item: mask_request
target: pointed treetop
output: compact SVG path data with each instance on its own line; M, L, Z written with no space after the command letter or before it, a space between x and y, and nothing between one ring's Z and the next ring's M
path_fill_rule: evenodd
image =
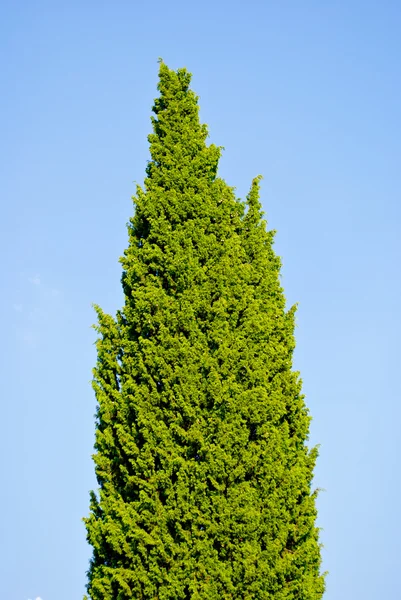
M208 134L207 126L200 123L199 116L198 96L190 88L192 74L184 68L172 71L161 59L160 63L158 89L161 95L154 101L152 118L153 132L148 137L150 148L151 160L148 164L146 186L148 190L156 187L165 189L190 187L195 190L202 180L213 180L216 175L221 149L213 145L207 146L206 141Z

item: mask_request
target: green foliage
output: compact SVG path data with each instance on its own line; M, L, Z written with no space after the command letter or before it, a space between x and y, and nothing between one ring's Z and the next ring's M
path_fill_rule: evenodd
M254 180L246 202L235 199L234 190L216 175L221 148L206 145L207 128L199 123L197 98L190 88L190 74L185 70L172 71L161 61L158 87L160 94L154 105L153 132L149 137L151 155L144 186L137 189L134 215L129 224L129 243L122 259L125 305L114 319L96 306L98 317L97 365L94 371L94 387L98 401L95 464L100 494L91 493L90 517L85 520L93 555L88 574L88 593L93 600L157 599L162 600L212 600L233 599L318 600L323 593L315 502L311 484L317 451L306 447L310 420L301 391L299 376L292 369L294 309L287 310L279 280L280 262L272 249L273 233L266 230L259 200L259 177Z

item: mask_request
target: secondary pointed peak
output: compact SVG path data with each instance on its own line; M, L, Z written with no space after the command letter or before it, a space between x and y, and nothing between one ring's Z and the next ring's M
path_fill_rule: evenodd
M262 207L260 201L260 182L263 178L260 174L252 180L251 188L246 198L246 204L248 208L245 219L249 224L250 221L259 222L263 216Z

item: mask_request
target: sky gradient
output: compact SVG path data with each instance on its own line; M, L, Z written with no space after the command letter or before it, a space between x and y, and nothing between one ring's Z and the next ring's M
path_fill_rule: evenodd
M0 579L6 600L69 600L82 598L90 552L81 518L88 514L89 490L96 485L90 456L93 448L95 400L89 383L95 360L92 302L113 313L122 304L119 257L128 243L125 225L133 210L130 197L145 175L151 108L156 91L159 56L172 68L186 66L193 74L193 87L200 97L201 119L209 125L210 141L225 147L219 174L244 197L254 176L263 174L262 200L269 226L277 230L275 249L283 259L283 283L289 305L298 302L296 368L300 370L312 418L311 444L321 444L315 480L322 491L318 503L325 570L329 571L325 600L398 598L401 563L400 402L401 380L400 338L401 184L401 3L394 1L251 1L155 2L74 0L68 2L3 0L0 7L1 91L0 95L2 211L0 226L2 341L0 353L2 381L0 454L2 477L0 500Z

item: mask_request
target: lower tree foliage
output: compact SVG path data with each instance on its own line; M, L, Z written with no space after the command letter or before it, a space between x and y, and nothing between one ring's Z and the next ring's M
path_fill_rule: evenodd
M310 418L303 399L299 375L291 369L294 346L294 309L286 310L280 279L280 261L272 249L273 232L267 230L259 200L259 177L254 180L245 203L237 199L232 188L216 175L221 148L206 144L207 128L199 122L197 97L190 88L190 74L184 69L174 72L161 62L157 98L154 105L153 132L149 137L151 156L143 189L139 186L134 200L135 212L129 223L129 243L122 260L125 303L114 319L97 307L98 320L97 363L94 373L94 387L98 404L94 462L99 486L99 494L91 493L90 516L85 520L88 540L94 550L88 573L88 595L94 600L211 600L233 599L316 600L322 597L324 586L316 520L315 493L310 489L317 451L307 447Z

